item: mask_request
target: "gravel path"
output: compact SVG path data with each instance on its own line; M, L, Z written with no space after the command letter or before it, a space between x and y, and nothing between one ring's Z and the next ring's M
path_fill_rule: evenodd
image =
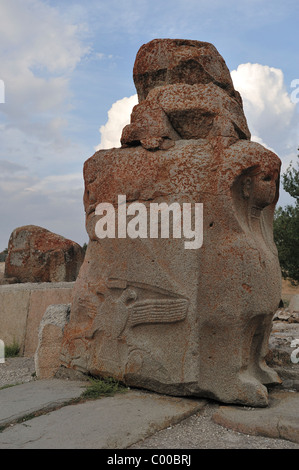
M299 449L299 444L284 440L244 434L231 430L217 424L212 421L212 416L217 410L219 405L209 401L201 412L188 418L176 425L158 432L152 436L131 446L130 449Z

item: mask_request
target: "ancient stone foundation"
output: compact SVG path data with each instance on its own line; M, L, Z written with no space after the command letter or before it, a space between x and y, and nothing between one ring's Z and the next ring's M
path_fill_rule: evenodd
M212 44L195 41L164 39L152 41L141 47L136 58L133 75L140 103L133 109L130 124L124 128L121 140L123 148L98 151L84 164L86 227L90 239L86 255L74 288L70 315L63 329L61 344L61 366L101 376L113 376L129 385L174 395L209 397L225 402L259 406L267 406L267 385L279 382L279 376L265 364L273 316L280 302L281 279L277 253L272 234L273 213L278 197L280 159L273 153L251 140L239 93L234 89L229 72L224 61ZM145 234L135 238L126 236L98 239L96 225L101 216L96 209L100 203L111 203L115 209L116 219L119 214L118 195L125 195L127 204L140 203L150 211L150 203L189 204L192 211L197 202L203 204L203 245L196 249L186 249L184 237L150 238L150 226ZM134 232L138 232L137 218Z

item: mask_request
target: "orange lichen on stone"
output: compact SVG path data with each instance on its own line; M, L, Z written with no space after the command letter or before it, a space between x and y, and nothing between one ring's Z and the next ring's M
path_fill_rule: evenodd
M174 395L191 395L211 398L228 403L239 403L252 406L266 406L268 402L267 384L280 382L275 371L266 366L265 360L273 316L280 302L281 277L276 247L273 240L273 214L279 193L280 160L275 154L261 145L251 141L240 95L234 88L229 71L223 59L211 43L174 39L156 39L141 47L136 57L133 76L139 99L131 114L131 122L123 130L121 140L122 148L98 151L84 163L86 229L90 238L85 259L75 284L69 322L65 327L61 351L61 365L84 372L115 377L129 385ZM199 249L185 249L184 240L178 237L132 237L98 238L96 232L96 225L101 217L96 210L100 203L111 203L116 220L121 210L118 205L119 195L125 196L126 208L132 202L142 203L148 211L152 203L182 204L203 204L203 243Z
M80 245L72 241L41 227L31 225L16 228L12 233L9 240L8 249L8 255L5 262L5 279L13 278L17 282L52 282L75 281L84 258L84 252Z

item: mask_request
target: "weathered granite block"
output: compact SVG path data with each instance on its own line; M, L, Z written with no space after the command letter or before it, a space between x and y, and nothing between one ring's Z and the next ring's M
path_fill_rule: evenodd
M140 102L132 113L132 122L124 130L121 149L100 150L84 164L86 226L90 240L84 261L75 285L69 324L63 330L61 365L100 376L112 376L130 385L175 395L192 395L212 398L225 402L261 406L267 406L267 384L279 382L279 376L265 364L273 316L280 302L281 274L272 232L273 213L278 197L280 160L274 153L251 141L240 96L234 89L225 62L212 45L195 41L165 39L152 41L140 49L134 67L134 78ZM191 208L193 228L196 223L196 204L203 204L203 242L194 249L186 247L185 219L177 220L173 210L173 231L168 237L156 236L149 216L141 231L141 216L143 208L150 215L153 203L167 203L162 212L168 214L170 204ZM118 223L114 237L99 238L97 228L102 215L98 208L101 203L110 203ZM122 225L122 214L132 203L138 203L127 217L128 233ZM150 121L154 115L160 116L156 124L146 128L142 116ZM118 205L120 195L126 196L126 205ZM184 237L178 237L176 230L183 227ZM161 216L159 228L165 229ZM107 230L112 219L106 218Z
M10 236L8 247L8 255L5 261L5 267L4 280L8 280L12 278L14 283L51 282L65 282L75 281L84 258L84 252L81 246L74 242L39 226L27 225L15 229Z

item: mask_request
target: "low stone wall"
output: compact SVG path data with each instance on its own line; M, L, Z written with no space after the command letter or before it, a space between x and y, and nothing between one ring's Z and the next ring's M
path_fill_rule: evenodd
M54 304L66 304L71 303L74 282L60 282L56 283L29 283L4 285L0 286L0 337L5 344L9 345L15 342L19 344L21 355L28 357L34 356L38 342L38 331L41 320L48 306Z

